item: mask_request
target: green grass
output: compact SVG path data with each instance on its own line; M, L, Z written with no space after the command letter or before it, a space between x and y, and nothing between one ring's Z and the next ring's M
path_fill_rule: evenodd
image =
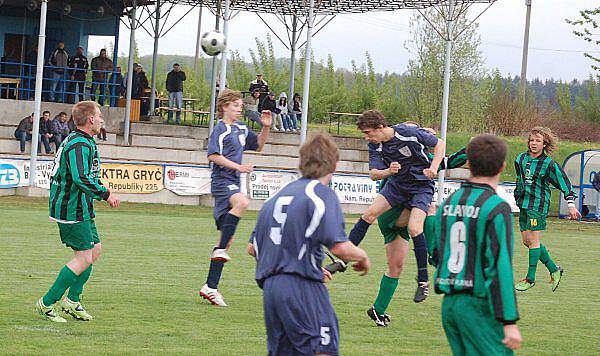
M0 353L17 354L136 354L143 352L159 354L261 355L266 353L261 294L253 279L254 260L244 254L245 243L257 213L249 213L241 222L232 253L234 260L225 268L221 289L231 307L224 309L211 307L200 300L195 292L205 281L208 255L216 235L209 208L141 204L124 204L120 210L110 210L99 203L97 223L102 237L104 253L84 291L83 302L96 319L88 323L70 321L65 325L56 325L42 319L33 312L33 304L49 287L61 266L70 258L71 252L60 245L56 226L47 219L47 199L5 197L0 199L0 234L2 241L0 252ZM521 318L520 326L524 337L523 354L596 354L600 348L597 328L600 322L600 295L597 253L600 249L600 230L597 225L575 223L551 219L544 238L552 253L566 269L565 278L556 294L550 291L545 268L539 265L539 284L528 293L518 295ZM411 253L397 292L389 310L394 319L390 328L384 329L373 327L364 312L372 303L385 265L382 240L376 229L371 229L364 245L372 260L374 269L366 278L350 272L338 276L328 285L341 325L341 353L347 355L448 354L449 350L441 327L440 316L440 296L434 295L420 305L413 304L415 264ZM526 251L520 243L515 243L516 277L524 276L527 264Z

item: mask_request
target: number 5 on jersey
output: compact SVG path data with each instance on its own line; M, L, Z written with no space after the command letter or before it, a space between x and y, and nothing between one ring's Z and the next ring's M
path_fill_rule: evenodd
M273 211L273 219L277 222L278 226L271 227L270 238L275 245L280 245L282 237L282 231L284 227L285 223L287 219L287 213L283 212L284 207L290 205L294 197L292 196L282 196L277 199Z

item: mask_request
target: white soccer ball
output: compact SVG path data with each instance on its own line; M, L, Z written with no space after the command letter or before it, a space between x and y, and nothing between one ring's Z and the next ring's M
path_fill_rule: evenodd
M201 38L201 46L203 50L207 55L212 56L216 56L223 52L226 47L226 38L221 32L217 31L211 31L203 34Z

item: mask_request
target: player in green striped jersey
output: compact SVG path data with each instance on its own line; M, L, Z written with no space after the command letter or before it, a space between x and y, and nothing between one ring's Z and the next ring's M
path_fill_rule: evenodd
M481 135L471 140L467 147L468 160L472 177L442 203L435 216L429 216L426 222L427 237L433 239L433 253L436 266L435 279L435 291L445 295L442 304L442 324L454 355L505 355L520 347L521 337L516 322L519 318L513 282L512 256L513 252L513 220L510 205L495 193L500 176L506 166L505 159L508 146L495 135Z
M546 219L549 208L551 194L550 185L560 190L567 202L570 218L576 220L582 216L575 206L576 195L567 176L559 164L555 162L548 156L557 146L557 139L550 129L543 127L534 127L530 133L528 140L528 151L518 155L515 161L515 168L517 177L516 186L514 193L515 199L520 209L519 222L523 244L529 248L529 266L526 278L517 283L515 287L518 291L525 291L535 286L535 277L538 261L542 262L549 271L553 292L557 289L563 273L563 268L555 264L545 246L540 243L541 231L546 230Z
M382 214L378 219L378 226L380 231L384 238L388 268L381 278L378 293L373 306L366 311L368 315L375 323L378 326L387 327L391 317L385 312L391 301L397 287L400 275L403 269L405 259L408 252L410 236L408 232L409 210L402 207L396 207ZM467 162L466 153L466 147L462 147L460 150L452 154L443 160L438 170L451 169L463 166ZM416 304L423 301L429 296L429 287L428 283L419 283L413 299ZM420 266L417 258L417 268L427 268L426 261L424 266ZM385 179L381 181L381 186L385 185ZM397 238L402 236L402 240ZM432 157L431 152L428 156Z
M62 143L57 150L51 175L49 206L50 219L57 222L62 243L74 250L74 256L61 270L57 278L46 294L36 302L36 308L41 315L54 322L67 322L64 318L57 313L57 307L78 320L92 320L92 316L80 304L80 296L92 270L92 264L100 257L101 245L94 220L93 200L105 200L113 207L118 207L120 203L117 197L99 182L100 162L98 152L93 136L99 133L104 121L98 104L90 101L81 101L72 108L72 115L77 127ZM68 295L62 298L68 288Z

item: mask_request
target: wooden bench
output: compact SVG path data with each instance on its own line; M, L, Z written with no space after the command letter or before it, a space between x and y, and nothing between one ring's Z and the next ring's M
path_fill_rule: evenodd
M19 92L21 80L20 78L14 78L0 77L0 93L3 85L7 85L6 89L5 87L6 93L6 98L9 98L10 85L15 85L14 94L15 92L15 99L18 100L19 98Z

